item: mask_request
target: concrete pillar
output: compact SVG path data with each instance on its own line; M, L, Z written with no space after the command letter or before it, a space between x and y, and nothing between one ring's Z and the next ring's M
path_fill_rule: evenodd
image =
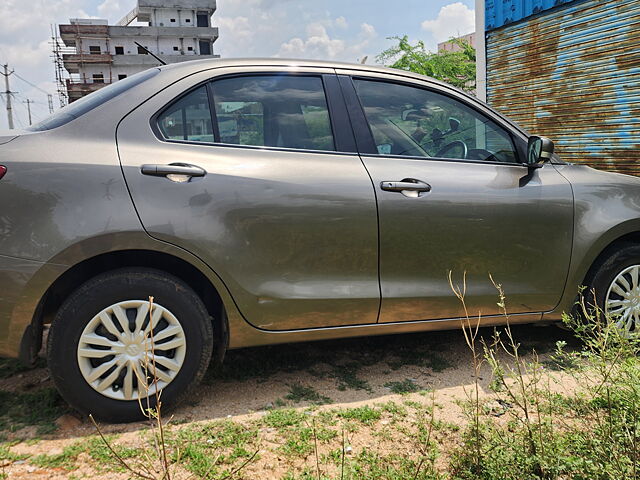
M476 0L475 5L476 44L476 95L478 99L486 102L487 98L486 69L486 45L485 22L485 0Z

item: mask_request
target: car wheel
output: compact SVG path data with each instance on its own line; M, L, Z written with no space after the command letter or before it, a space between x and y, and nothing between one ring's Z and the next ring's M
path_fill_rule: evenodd
M591 304L595 303L599 310L603 312L627 335L640 331L640 245L629 245L619 249L599 266L589 286L591 290L588 294L591 299Z
M48 339L48 362L52 377L63 398L72 406L82 412L110 422L127 422L143 418L140 402L145 407L155 407L156 389L161 391L162 407L172 407L189 395L206 371L212 354L213 344L212 321L201 299L182 281L158 270L138 268L127 268L104 273L86 282L63 303L52 323ZM154 297L150 315L150 296Z

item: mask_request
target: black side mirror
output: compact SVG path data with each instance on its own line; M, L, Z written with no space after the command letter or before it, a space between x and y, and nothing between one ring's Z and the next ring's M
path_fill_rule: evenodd
M448 133L450 133L458 131L460 125L460 121L457 119L453 117L450 117L449 120L450 129Z
M527 160L526 164L531 167L537 165L541 165L546 160L551 159L554 152L554 143L549 139L545 137L535 136L531 136L528 141L527 156Z

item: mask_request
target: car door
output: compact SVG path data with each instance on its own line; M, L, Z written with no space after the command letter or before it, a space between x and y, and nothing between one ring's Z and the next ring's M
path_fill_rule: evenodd
M178 245L200 257L221 277L244 317L255 326L270 331L371 323L376 323L380 299L378 278L377 210L371 183L356 150L337 79L331 70L273 69L255 67L218 69L197 73L171 85L123 119L117 130L118 149L127 183L144 227L152 237Z
M453 294L449 281L450 272L454 284L466 288L466 303L471 316L499 314L497 283L505 291L508 313L520 314L552 310L561 298L569 266L572 237L573 201L571 186L550 163L532 171L523 165L527 139L489 111L451 90L436 85L420 84L392 76L386 77L340 77L358 132L363 161L372 179L378 202L380 237L380 272L382 296L380 322L454 318L464 315L461 303Z

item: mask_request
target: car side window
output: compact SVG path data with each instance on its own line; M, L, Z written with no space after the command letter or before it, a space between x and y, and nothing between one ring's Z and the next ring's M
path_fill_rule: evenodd
M424 89L388 82L354 79L355 86L373 135L379 154L455 159L480 160L494 162L518 163L515 145L510 134L481 113L459 101L448 96Z
M312 76L277 75L257 75L223 78L212 82L215 111L221 143L229 144L335 151L335 144L322 79Z
M214 136L211 119L211 114L206 86L201 86L182 97L172 104L159 115L157 120L158 126L162 134L166 139L175 140L181 140L199 142L214 142Z

